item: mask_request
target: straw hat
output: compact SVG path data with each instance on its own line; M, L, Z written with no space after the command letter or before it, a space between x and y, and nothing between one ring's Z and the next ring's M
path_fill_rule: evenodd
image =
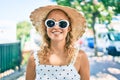
M86 25L86 21L84 17L81 13L74 9L66 6L54 5L47 5L49 6L40 7L36 9L31 13L30 18L32 22L33 26L35 26L36 29L40 32L44 31L42 29L43 26L44 28L43 23L43 22L46 17L51 10L56 9L60 9L67 13L71 20L72 33L75 40L76 39L77 39L82 36L82 35L85 31Z

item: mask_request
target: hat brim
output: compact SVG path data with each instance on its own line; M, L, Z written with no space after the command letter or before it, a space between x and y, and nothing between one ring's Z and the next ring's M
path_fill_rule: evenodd
M67 13L71 20L72 33L76 35L73 37L77 38L82 36L82 35L85 31L86 26L86 22L85 18L81 13L74 9L69 7L56 5L50 5L42 7L36 9L31 13L30 18L32 22L32 23L36 28L37 29L38 29L38 25L41 25L42 28L42 23L43 21L51 10L56 9L60 9L64 11L66 13Z

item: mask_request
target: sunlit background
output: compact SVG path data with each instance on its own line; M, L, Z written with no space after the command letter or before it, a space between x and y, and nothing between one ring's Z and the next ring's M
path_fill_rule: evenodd
M36 8L47 5L52 5L50 4L58 5L69 6L74 8L81 12L85 17L87 21L87 26L86 31L82 37L76 42L76 45L86 52L88 56L90 64L90 80L120 80L120 1L118 0L84 0L34 0L1 0L0 3L0 80L25 80L26 68L27 62L30 54L32 50L40 49L39 48L39 47L41 43L41 36L39 35L31 24L29 17L31 12Z

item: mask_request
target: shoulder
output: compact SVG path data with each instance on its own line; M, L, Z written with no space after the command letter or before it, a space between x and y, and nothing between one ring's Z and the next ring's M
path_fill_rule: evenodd
M78 50L76 61L76 63L79 63L79 65L84 65L85 62L88 62L88 57L86 53L82 50Z
M87 58L87 54L82 50L79 50L78 53L78 58Z
M88 57L86 53L82 50L79 50L78 55L77 57L79 61L81 66L83 66L89 64Z
M35 60L37 55L38 51L32 51L30 54L29 60L30 59L31 60Z
M26 73L26 80L34 80L35 78L35 66L34 55L33 54L35 53L31 52L33 53L30 53L29 59L27 64Z
M79 64L79 74L81 75L81 79L84 80L89 80L90 72L90 71L89 67L90 69L88 57L86 53L84 51L80 50L78 54L78 58L80 66Z
M33 50L30 54L28 61L28 65L31 64L31 65L35 65L35 58Z
M89 68L89 63L87 54L83 51L81 50L79 50L77 56L75 63L75 66L78 71L79 72L83 70L85 69L83 68Z
M30 54L29 60L34 60L34 53L33 50Z

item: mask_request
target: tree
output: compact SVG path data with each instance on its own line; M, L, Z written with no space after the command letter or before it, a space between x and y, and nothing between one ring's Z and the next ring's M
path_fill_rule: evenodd
M108 0L100 0L100 2L97 0L56 0L56 1L58 5L69 6L74 8L78 10L78 11L82 11L83 12L85 16L87 21L88 27L91 27L93 31L94 35L94 42L95 54L97 57L97 53L96 38L96 33L95 26L96 20L97 18L99 23L103 23L105 22L110 23L111 20L113 15L114 15L113 9L114 11L115 9L115 8L111 6L108 6L110 5L106 3L105 5L104 2L107 1L105 2L110 1ZM118 0L114 0L116 1ZM116 10L117 12L117 9Z
M120 0L101 0L101 1L104 5L106 9L110 9L108 8L113 7L114 9L115 14L116 14L120 13Z
M29 22L25 21L23 21L18 23L17 24L17 39L20 40L22 39L22 36L24 36L28 38L30 37L30 34L29 34L32 27L32 26Z
M17 34L17 39L21 41L21 46L23 49L24 44L30 37L30 31L32 27L32 26L29 22L25 21L24 21L17 23L17 32L16 30Z

